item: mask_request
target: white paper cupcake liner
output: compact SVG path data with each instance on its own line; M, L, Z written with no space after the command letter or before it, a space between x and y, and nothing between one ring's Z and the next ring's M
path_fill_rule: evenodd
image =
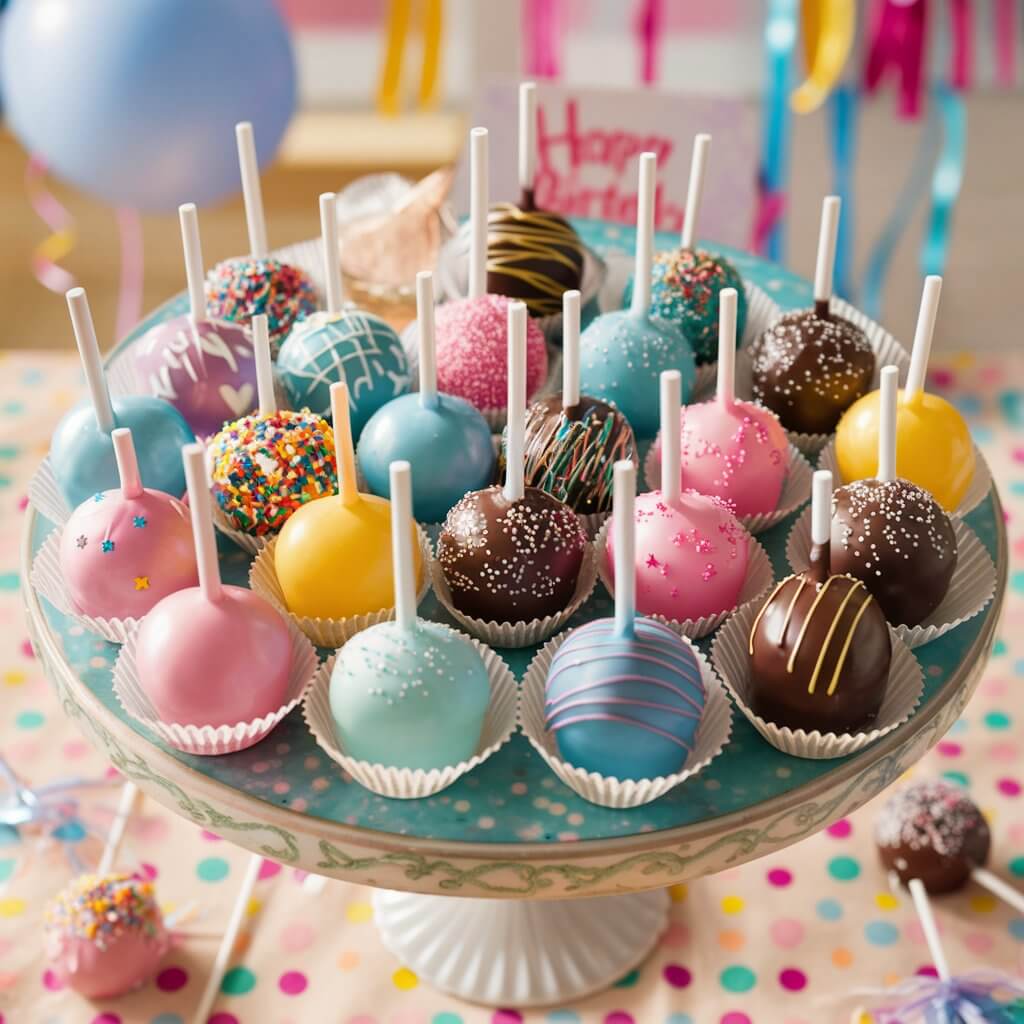
M71 617L85 629L112 643L123 644L130 633L137 629L140 620L133 618L106 618L89 616L79 610L67 590L60 565L60 547L62 528L57 528L49 534L33 559L30 575L30 582L34 589L60 612Z
M114 692L123 709L132 717L157 734L164 743L189 754L212 756L236 752L254 745L267 736L301 700L314 677L318 659L314 647L293 622L287 621L291 642L291 659L286 702L274 712L252 721L214 727L166 723L161 720L139 681L136 661L137 629L128 634L113 669Z
M435 595L447 612L474 637L500 648L520 648L543 642L559 630L590 596L596 583L597 575L597 559L593 543L587 543L583 560L571 601L567 607L557 614L537 619L512 623L502 623L475 618L467 615L456 608L452 601L451 591L439 563L436 558L431 561L430 572Z
M755 601L766 593L775 581L771 560L763 546L755 538L749 537L750 544L747 571L736 607L697 619L673 620L660 615L637 612L662 623L686 638L697 639L710 634L737 609ZM599 578L609 594L614 598L614 582L604 556L607 545L610 519L602 527L594 543Z
M750 680L749 631L759 608L748 604L736 612L717 635L712 645L711 660L740 710L768 743L785 753L808 759L829 759L843 757L860 750L893 730L910 718L920 701L924 691L924 677L920 664L907 645L890 629L892 653L888 686L873 729L861 732L838 734L781 727L767 721L753 711L748 703L751 698Z
M428 770L391 767L356 759L346 754L336 734L329 699L329 685L336 654L329 656L318 669L303 705L304 718L319 747L361 786L379 795L396 799L418 799L436 794L485 761L508 741L516 727L517 685L513 673L497 653L473 638L466 638L478 651L483 659L490 683L491 695L476 751L470 759L439 769Z
M956 566L947 594L939 606L920 624L914 626L890 623L896 635L911 648L919 647L941 636L982 612L992 598L996 584L996 569L988 553L972 530L956 515L950 518L955 532L958 556ZM810 508L794 524L788 538L786 552L788 561L794 573L800 573L808 567L811 544L810 529Z
M28 499L34 510L55 525L63 526L70 517L71 511L58 486L49 457L47 455L42 461L30 480L27 491Z
M771 512L752 514L737 517L743 526L752 534L758 534L770 528L810 500L813 470L808 461L796 447L790 444L788 470L777 507ZM660 488L661 459L652 443L644 463L644 475L648 489L655 490Z
M988 495L992 487L992 479L990 469L980 450L974 445L975 465L974 472L965 494L952 514L963 517L975 509ZM832 474L835 488L847 482L841 475L835 448L835 438L833 437L820 452L817 464L818 469L829 470Z
M573 631L567 630L550 641L535 655L523 679L520 700L519 719L523 730L529 741L559 779L585 800L602 806L620 809L636 807L652 802L704 769L724 748L730 738L732 713L725 688L704 656L690 641L685 640L697 658L706 694L706 702L694 748L680 771L667 776L638 780L622 780L574 766L560 757L555 736L546 730L544 709L547 674L555 654Z
M303 632L316 646L338 648L357 633L375 624L393 619L395 614L394 606L372 612L338 619L298 616L288 610L276 571L274 559L276 535L259 551L250 566L249 583L251 588L269 601ZM417 604L421 603L431 588L429 568L432 557L432 551L429 539L420 525L416 524L417 537L423 568L423 580L417 595Z
M106 364L105 373L108 389L113 397L147 394L136 372L134 354L135 345L129 345L116 353Z

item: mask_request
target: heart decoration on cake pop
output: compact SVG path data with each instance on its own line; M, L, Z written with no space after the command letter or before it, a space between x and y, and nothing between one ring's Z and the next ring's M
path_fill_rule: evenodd
M651 267L653 247L656 158L654 153L642 153L639 160L639 184L637 214L636 259L632 303L629 309L605 313L595 319L582 334L580 386L584 393L612 403L624 414L639 439L653 438L658 428L658 379L663 370L676 370L681 374L682 392L687 398L692 391L695 379L694 355L689 340L678 325L650 317Z
M156 324L131 346L136 373L147 392L172 404L199 436L206 437L218 431L226 421L235 419L251 410L256 402L256 367L251 336L243 326L223 320L213 320L207 315L201 247L196 205L186 204L178 207L190 304L190 312Z

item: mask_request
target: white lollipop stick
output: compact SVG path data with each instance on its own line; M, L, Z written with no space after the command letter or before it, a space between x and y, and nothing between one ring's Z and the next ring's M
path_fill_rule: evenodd
M213 603L221 599L222 589L212 515L211 498L205 462L205 448L200 442L184 445L182 451L190 509L193 535L196 552L200 587L205 598Z
M413 552L412 545L413 529L411 486L411 468L409 462L403 460L391 462L389 467L393 569L396 621L400 628L407 630L413 627L417 619L416 592L413 569Z
M519 88L519 126L518 171L520 189L525 192L533 190L535 174L536 154L536 84L532 82L523 82Z
M179 205L179 217L190 306L190 317L194 326L207 320L203 262L196 205L192 203Z
M525 303L518 301L511 301L508 308L508 386L506 479L504 493L507 500L513 502L521 500L525 494L524 457L526 401L526 343L527 311Z
M470 299L481 298L486 292L487 230L489 178L488 155L488 129L477 127L470 131L470 251L468 293Z
M905 392L905 398L909 400L924 391L926 376L942 284L942 277L930 274L925 280L915 333Z
M244 202L251 257L258 259L266 257L269 251L259 172L252 124L248 121L236 124L235 129Z
M126 428L115 428L111 434L121 487L121 491L124 498L131 499L142 496L143 490L137 458L130 429Z
M681 400L681 373L677 370L669 370L661 372L660 379L661 455L661 490L664 502L670 506L679 506L681 490L681 447L680 424Z
M692 249L696 241L696 227L706 174L707 161L711 140L711 134L702 133L695 136L681 237L681 249Z
M614 541L613 564L615 587L615 633L621 636L632 636L636 612L635 523L636 469L631 460L620 460L615 463L613 473L613 537Z
M907 884L918 916L927 945L940 980L948 981L951 976L947 960L943 949L930 903L924 885L920 879L911 879Z
M270 347L268 318L266 314L256 314L251 321L251 327L254 351L259 409L261 415L272 415L277 409Z
M655 153L645 152L639 157L639 169L635 263L631 311L633 315L647 317L651 294L651 280L653 257L653 239L656 161Z
M985 868L977 867L972 870L971 876L974 881L995 895L1000 898L1019 913L1024 914L1024 894Z
M828 303L831 297L833 276L840 212L840 198L836 196L826 196L823 201L814 282L814 303Z
M717 400L728 408L735 403L735 367L738 293L735 288L726 288L719 292L719 323L717 385Z
M577 289L563 292L563 353L562 405L564 409L575 407L580 402L580 336L581 294Z
M830 543L831 527L831 507L833 488L833 481L831 472L827 470L817 470L813 475L812 490L811 540L813 547Z
M66 292L66 298L71 317L73 329L90 396L100 430L108 434L115 427L115 419L87 297L84 288L76 287Z
M340 313L343 303L343 296L335 193L325 192L319 196L322 252L326 291L326 308L329 313Z
M879 481L892 481L896 479L897 417L898 383L898 367L890 365L882 368L880 376L879 436L878 467L876 477Z
M262 858L258 855L252 853L241 886L236 896L227 927L220 944L211 972L199 1003L192 1019L193 1024L205 1024L219 992L224 974L240 932L242 923L259 874Z
M343 504L350 507L360 500L357 481L355 457L351 427L347 384L343 380L330 385L330 396L338 475L339 493Z
M437 407L437 379L433 280L431 271L422 271L417 274L416 284L418 332L419 340L419 379L420 401L423 406L430 408Z
M140 794L136 785L130 781L126 781L122 788L117 810L105 843L97 869L97 875L108 875L115 866L129 820L134 812Z

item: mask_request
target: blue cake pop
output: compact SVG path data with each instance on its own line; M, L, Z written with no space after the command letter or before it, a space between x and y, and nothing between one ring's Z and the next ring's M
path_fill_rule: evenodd
M678 370L682 375L683 401L689 398L695 379L695 358L687 337L678 325L649 317L653 231L655 155L645 152L640 159L635 283L631 309L606 313L594 320L581 336L580 388L583 393L613 403L626 418L639 438L651 438L657 433L659 422L659 375L666 370Z
M185 492L185 478L180 454L182 446L195 440L193 432L179 412L166 401L148 396L125 396L112 399L107 388L97 341L84 288L73 288L66 296L90 394L90 400L76 405L58 423L51 442L50 461L59 489L70 507L75 508L94 494L119 487L119 477L111 432L118 427L130 428L135 443L141 478L147 488L179 496Z
M417 275L420 393L400 396L378 410L363 428L356 457L371 493L389 498L389 465L395 460L406 460L417 467L412 496L414 518L422 523L440 522L465 493L481 489L492 481L495 458L490 429L484 417L472 404L458 397L437 392L434 342L432 273L423 271Z

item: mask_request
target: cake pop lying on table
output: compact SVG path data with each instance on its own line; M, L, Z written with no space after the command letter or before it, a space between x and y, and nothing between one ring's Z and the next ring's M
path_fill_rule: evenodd
M250 248L249 255L224 261L216 265L207 276L206 291L209 316L247 326L254 314L264 313L268 318L272 346L275 351L294 323L316 310L316 291L308 276L300 269L270 256L252 123L242 122L235 127Z
M163 399L146 396L125 396L112 399L109 393L86 294L83 288L73 288L65 294L91 400L77 404L59 422L53 435L49 457L59 490L70 507L74 508L97 493L119 487L119 478L111 433L117 426L131 429L142 477L147 487L176 496L184 494L185 482L180 459L180 446L195 440L193 432L179 412Z
M209 318L206 309L201 248L196 207L192 203L178 207L190 304L189 313L174 317L152 327L133 346L135 367L148 393L168 401L179 411L194 431L204 437L216 432L225 421L234 419L251 410L256 399L256 369L251 336L242 325Z
M736 330L733 345L742 338L747 318L747 301L743 281L735 267L723 256L696 247L696 226L703 189L711 135L699 133L695 138L679 249L656 253L653 260L650 305L650 316L678 325L691 343L698 366L715 360L720 348L719 331L720 316L719 297L724 289L731 288L737 292ZM624 307L631 304L635 280L630 279L623 298Z

